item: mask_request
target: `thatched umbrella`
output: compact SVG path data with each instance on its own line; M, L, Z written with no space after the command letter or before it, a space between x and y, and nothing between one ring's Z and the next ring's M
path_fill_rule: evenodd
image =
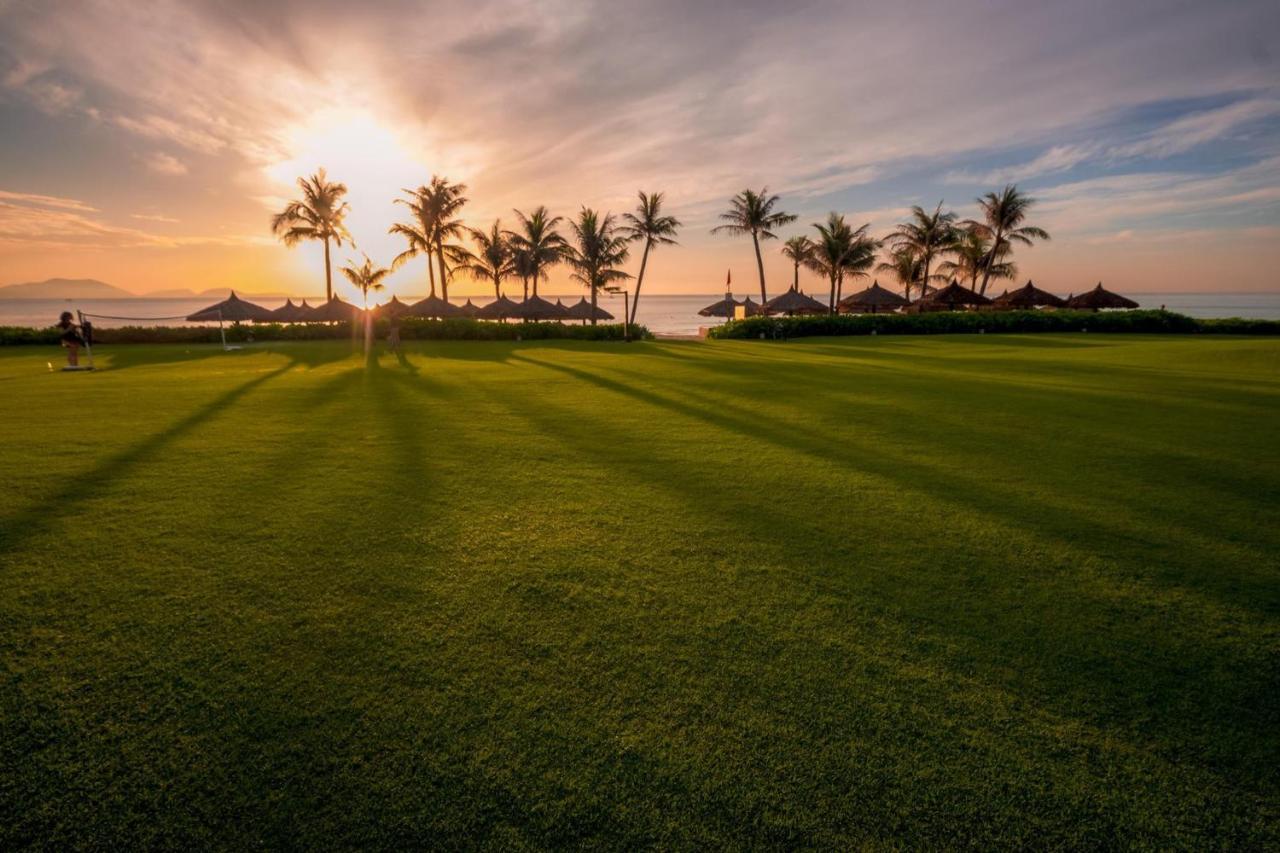
M477 306L468 298L462 306L456 306L460 316L471 318L477 317L480 308Z
M891 311L903 308L910 304L906 299L878 285L878 281L874 281L871 286L863 290L848 296L841 300L838 307L843 311L851 313L878 313L882 311Z
M323 305L313 308L308 320L316 322L329 322L356 321L361 315L363 310L356 306L346 302L335 296Z
M1042 306L1047 307L1060 308L1065 307L1066 301L1055 295L1038 288L1029 280L1026 285L1013 291L1007 291L993 300L995 306L1003 308L1018 309L1028 309Z
M789 316L797 314L819 314L828 313L829 310L827 306L792 287L782 294L766 302L763 307L763 314L784 314Z
M206 322L219 321L242 322L246 321L257 322L271 322L275 319L272 311L253 303L238 298L233 290L227 299L196 312L186 318L190 322Z
M1135 309L1139 307L1138 303L1120 295L1104 289L1100 281L1095 288L1079 295L1067 299L1066 303L1068 308L1098 311L1102 309Z
M568 307L564 306L558 297L553 307L555 308L556 314L555 319L558 321L566 319L570 319L569 311Z
M399 300L397 296L394 295L388 302L376 307L372 311L376 317L398 318L409 315L411 310L409 305Z
M730 292L726 292L724 298L698 311L698 315L706 317L722 317L732 319L735 315L736 308L741 304L734 300Z
M480 319L499 320L518 316L519 305L503 295L477 310L476 317Z
M433 294L413 304L408 307L407 315L434 318L441 318L462 316L461 308Z
M272 319L276 322L289 323L300 322L303 318L303 310L301 306L293 304L291 298L286 300L286 303L278 308L271 310Z
M927 295L914 303L913 308L918 311L940 311L955 310L960 307L975 307L991 305L992 300L960 285L957 281L953 280L950 284Z
M589 302L583 297L578 302L566 309L566 318L571 319L577 319L582 320L584 324L590 320L611 320L615 317L606 310L597 306L594 310Z
M314 306L309 305L305 298L296 307L298 322L309 322L313 321L313 317L316 310Z
M517 312L514 316L527 321L554 320L563 316L557 309L556 305L536 295L530 297L517 305Z

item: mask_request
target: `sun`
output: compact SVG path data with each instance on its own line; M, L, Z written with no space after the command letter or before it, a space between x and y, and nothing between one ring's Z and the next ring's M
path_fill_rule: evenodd
M347 185L350 210L346 223L356 243L334 250L334 290L345 298L357 298L357 293L336 270L350 260L360 263L366 254L379 265L387 266L404 247L402 241L386 233L391 224L404 215L404 207L393 202L404 188L417 186L428 181L432 166L397 132L365 108L330 108L314 114L306 123L286 130L284 137L287 158L266 167L266 175L289 198L297 179L324 167L330 179ZM393 292L416 292L421 289L408 269L396 273L386 290L368 295L371 304L388 300ZM323 277L323 255L316 247L302 246L292 251L297 263L318 281Z

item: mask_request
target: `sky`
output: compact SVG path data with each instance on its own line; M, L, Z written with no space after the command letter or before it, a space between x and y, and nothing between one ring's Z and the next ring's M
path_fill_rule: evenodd
M1280 291L1280 2L995 0L881 3L648 0L644 3L489 0L462 3L149 0L0 0L0 284L59 277L95 277L136 292L229 286L250 292L323 293L322 250L316 243L286 249L269 234L269 216L295 194L294 180L320 166L348 186L356 248L337 249L335 259L388 263L404 246L385 232L405 211L395 196L439 173L468 186L467 221L481 228L543 203L568 218L584 205L620 213L633 207L637 190L665 192L667 211L683 221L679 245L657 249L647 268L646 292L717 293L732 270L735 292L757 290L751 241L708 233L731 196L745 187L770 189L800 219L779 236L804 233L833 209L882 236L916 204L977 216L975 197L1013 182L1037 200L1029 220L1051 232L1052 241L1015 252L1021 279L1067 294L1101 281L1118 292ZM414 260L396 270L387 293L425 294L426 261ZM782 288L792 273L777 241L764 247L771 290ZM573 295L580 289L558 270L544 292ZM450 290L457 295L491 293L485 283L458 281Z

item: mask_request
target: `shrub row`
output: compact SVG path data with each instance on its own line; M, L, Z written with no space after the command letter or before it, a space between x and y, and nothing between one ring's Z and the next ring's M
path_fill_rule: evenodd
M598 341L624 339L623 324L586 325L551 323L493 323L464 318L437 320L411 318L401 321L401 338L407 340L535 340L558 339ZM334 324L233 324L226 327L226 339L232 342L344 339L364 334L362 325L345 322ZM102 345L132 343L172 343L191 344L220 342L218 327L192 326L188 327L127 327L94 329L94 341ZM25 344L58 345L60 338L57 328L0 327L0 345L21 345ZM380 340L386 337L388 326L387 320L374 322L374 333ZM630 332L636 339L653 337L644 326L633 325Z
M1263 335L1280 335L1280 321L1232 318L1201 320L1162 310L1134 310L1109 312L1028 310L1001 312L944 312L913 314L826 315L787 317L757 317L731 322L712 328L708 334L714 338L737 339L783 339L799 337L892 334L1006 333L1046 332L1159 333L1189 334L1200 333Z

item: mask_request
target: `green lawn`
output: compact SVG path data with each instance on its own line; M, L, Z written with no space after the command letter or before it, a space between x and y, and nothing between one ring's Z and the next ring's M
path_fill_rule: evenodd
M264 344L235 353L180 345L102 349L97 374L48 373L56 349L9 348L0 357L0 848L464 846L519 847L1272 847L1280 844L1280 339L992 335L721 343L421 343L367 368L345 343Z

